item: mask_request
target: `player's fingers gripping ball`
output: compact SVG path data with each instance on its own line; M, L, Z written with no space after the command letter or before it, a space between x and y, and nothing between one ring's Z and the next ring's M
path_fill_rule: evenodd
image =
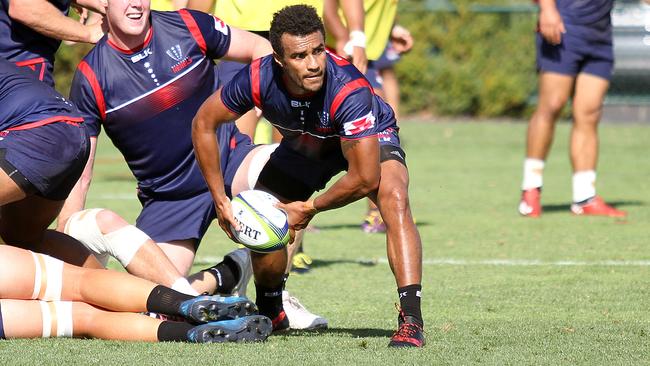
M266 253L278 250L287 245L290 239L289 227L286 213L274 206L279 202L275 197L268 193L257 190L250 190L242 192L231 200L233 215L239 226L238 232L231 226L231 231L237 241L247 247L252 251Z

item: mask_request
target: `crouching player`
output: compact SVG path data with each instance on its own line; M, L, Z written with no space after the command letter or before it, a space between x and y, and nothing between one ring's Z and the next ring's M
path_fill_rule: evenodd
M316 213L344 206L366 196L376 203L386 224L388 260L396 280L401 307L397 330L388 345L395 347L420 347L424 345L423 320L420 307L421 289L421 240L410 211L408 196L408 174L404 153L399 144L398 130L392 109L375 94L365 78L353 65L338 56L325 53L324 27L315 10L307 5L288 6L275 14L270 29L270 39L274 54L254 61L202 104L193 122L193 140L198 160L213 197L218 213L219 224L228 235L230 225L237 227L224 185L224 180L219 163L219 144L214 138L214 130L220 125L255 107L282 133L283 139L259 175L258 187L269 191L286 204L280 206L287 211L291 228L296 230L304 228ZM280 297L287 258L285 250L254 257L252 262L257 286L257 304L261 313L274 319L274 328L281 329L287 327ZM324 188L329 180L343 170L348 171L324 192L311 199L313 193ZM263 288L258 280L262 276L273 286Z
M87 337L116 340L149 341L227 342L238 341L263 341L271 333L272 327L270 319L256 314L256 309L253 303L242 297L189 296L128 274L109 270L88 269L70 265L49 256L9 246L0 246L0 338L77 337ZM145 311L168 315L183 319L180 321L165 321L136 313Z

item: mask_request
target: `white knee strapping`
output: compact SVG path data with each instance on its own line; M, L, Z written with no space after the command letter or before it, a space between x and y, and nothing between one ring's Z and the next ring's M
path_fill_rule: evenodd
M63 280L63 262L49 256L37 253L31 252L35 263L35 271L34 288L31 299L39 299L49 301L56 300L60 300L61 296Z
M69 235L80 241L84 246L92 252L101 264L105 267L108 261L110 255L105 248L107 247L102 233L97 223L97 214L104 209L96 208L79 211L73 214L68 220L64 229L64 233Z
M47 338L52 336L59 337L73 337L73 325L72 302L68 301L39 301L42 317L42 337Z
M97 222L97 215L102 209L90 209L75 213L69 219L65 228L65 233L70 235L81 242L105 265L109 255L115 257L124 267L128 266L136 253L143 244L150 239L146 234L132 225L125 226L115 231L105 234L102 233Z
M248 189L254 189L260 174L267 161L268 161L271 154L280 144L270 144L272 145L267 145L257 151L251 160L250 167L249 165L247 178L248 185Z

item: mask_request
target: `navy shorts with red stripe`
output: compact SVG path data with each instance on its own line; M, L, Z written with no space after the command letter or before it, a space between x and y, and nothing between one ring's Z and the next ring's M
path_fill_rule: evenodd
M310 159L280 144L271 155L269 160L264 167L258 179L259 184L268 190L289 201L305 201L315 192L324 188L331 178L343 170L347 170L347 166L330 166ZM380 161L396 160L406 166L406 155L400 145L398 129L391 127L377 134L380 145Z
M141 212L136 221L136 226L157 242L166 242L192 239L196 240L195 248L197 248L211 223L216 217L216 212L211 194L207 189L207 184L205 189L189 196L173 198L168 194L164 197L156 197L155 193L147 194L139 192L138 197L143 207ZM248 153L254 149L256 145L243 143L238 145L230 151L226 168L222 171L226 193L230 198L232 183L237 170Z
M22 130L0 131L0 157L2 169L10 176L18 175L23 177L29 182L29 186L18 183L21 188L28 186L33 190L25 193L38 195L48 199L58 201L66 199L82 173L88 158L90 149L88 134L81 124L62 121Z

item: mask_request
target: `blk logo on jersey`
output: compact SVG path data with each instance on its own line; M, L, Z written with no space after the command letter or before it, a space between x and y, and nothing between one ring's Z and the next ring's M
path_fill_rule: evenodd
M141 52L131 57L131 59L132 63L136 63L146 58L151 55L152 55L152 52L150 48L146 48Z
M375 116L370 111L370 113L356 120L351 121L343 123L344 131L345 135L349 136L361 133L365 131L374 127L375 125Z
M291 107L296 108L302 108L300 107L309 108L311 103L312 102L306 101L302 101L304 102L299 101L291 100Z

